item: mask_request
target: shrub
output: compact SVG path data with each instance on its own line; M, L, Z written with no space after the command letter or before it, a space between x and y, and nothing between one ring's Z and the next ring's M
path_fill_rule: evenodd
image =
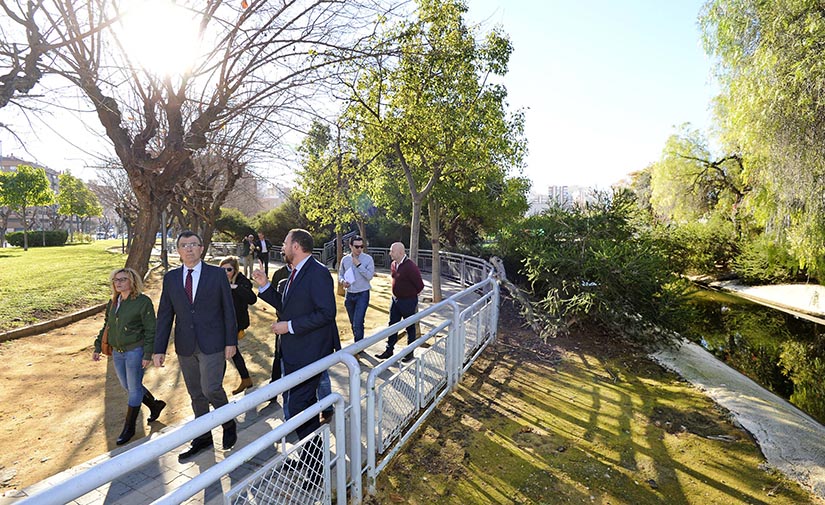
M682 225L662 227L655 230L656 237L662 244L671 261L671 266L675 272L683 274L703 274L712 275L729 270L731 263L737 252L736 231L732 222L718 218L703 222L694 222Z
M634 205L632 195L621 191L609 198L603 195L597 204L571 210L552 208L540 215L528 218L507 232L502 241L502 254L511 258L504 264L511 263L514 255L521 258L522 266L521 273L525 276L534 296L538 299L539 311L550 315L549 328L551 332L564 331L576 325L589 322L641 343L653 343L667 339L670 334L666 331L683 329L687 309L682 302L687 283L673 274L662 244L652 235L641 230L633 224Z
M761 235L744 244L740 253L733 262L734 269L744 283L749 284L773 284L791 281L795 279L799 273L799 264L784 247L767 235Z
M55 230L51 231L32 231L28 232L28 247L43 247L45 238L45 246L64 246L68 238L68 233L64 230ZM24 243L24 235L22 231L19 232L6 233L6 240L11 246L23 247Z
M249 219L241 212L237 209L231 208L220 208L220 216L216 219L215 226L215 230L217 233L217 238L226 239L226 241L239 241L250 234L255 234L255 231Z

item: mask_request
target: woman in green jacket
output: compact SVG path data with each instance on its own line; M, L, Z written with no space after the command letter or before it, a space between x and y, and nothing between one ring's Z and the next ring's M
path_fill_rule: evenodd
M124 444L134 436L136 420L142 403L150 409L149 422L155 421L166 404L160 400L156 400L150 392L142 384L144 369L151 361L156 325L156 314L151 299L142 293L143 286L140 276L131 267L114 270L110 275L110 281L112 288L112 297L106 308L104 326L99 333L94 343L93 361L99 361L104 332L108 326L107 340L112 349L113 362L119 381L128 394L127 412L124 427L116 442L117 446Z

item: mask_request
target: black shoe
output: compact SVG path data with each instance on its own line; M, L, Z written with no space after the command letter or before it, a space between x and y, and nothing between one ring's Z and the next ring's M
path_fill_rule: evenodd
M322 423L329 423L331 420L333 416L334 411L332 410L326 410L322 411Z
M409 362L413 361L414 357L415 356L411 353L403 357L401 361L406 363Z
M213 442L210 437L210 440L201 441L197 440L193 440L189 449L182 453L178 454L178 459L179 463L183 463L187 460L192 458L204 450L213 447Z
M228 450L232 448L237 441L237 426L235 420L227 422L223 426L223 433L222 444L223 450Z
M386 359L390 358L393 354L394 353L390 350L388 349L383 352L384 353L379 354L375 354L374 356L379 359Z

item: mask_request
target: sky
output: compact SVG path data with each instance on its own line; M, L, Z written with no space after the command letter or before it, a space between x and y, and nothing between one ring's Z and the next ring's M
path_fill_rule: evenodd
M702 49L697 17L704 0L580 0L467 0L470 9L468 22L481 25L482 33L498 25L509 35L514 47L508 72L503 81L508 90L510 108L524 110L529 153L523 173L533 181L533 190L543 194L550 185L595 186L604 189L658 159L666 139L678 125L687 122L700 129L708 129L711 123L710 102L716 91L707 56ZM1 130L2 153L35 160L58 171L68 170L87 181L95 177L95 166L101 163L91 155L108 149L96 140L90 140L90 131L101 129L95 115L87 115L84 121L56 117L33 123L34 134L27 134L28 153ZM17 126L25 124L16 117Z
M532 179L534 191L544 192L549 185L574 185L606 187L659 159L664 143L678 125L689 122L695 127L706 129L712 125L710 103L717 90L711 72L711 60L704 54L697 19L703 0L580 0L468 0L470 20L488 29L498 25L508 34L514 47L505 81L511 108L525 110L529 151L525 173Z

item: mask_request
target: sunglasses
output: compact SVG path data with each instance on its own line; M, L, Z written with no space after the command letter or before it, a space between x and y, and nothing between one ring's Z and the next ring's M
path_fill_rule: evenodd
M113 281L115 283L126 282L130 279L127 277L123 278L114 278Z
M234 268L232 267L221 267L228 272L230 272L234 271Z
M353 245L351 246L352 248L363 249L364 246L362 245Z

